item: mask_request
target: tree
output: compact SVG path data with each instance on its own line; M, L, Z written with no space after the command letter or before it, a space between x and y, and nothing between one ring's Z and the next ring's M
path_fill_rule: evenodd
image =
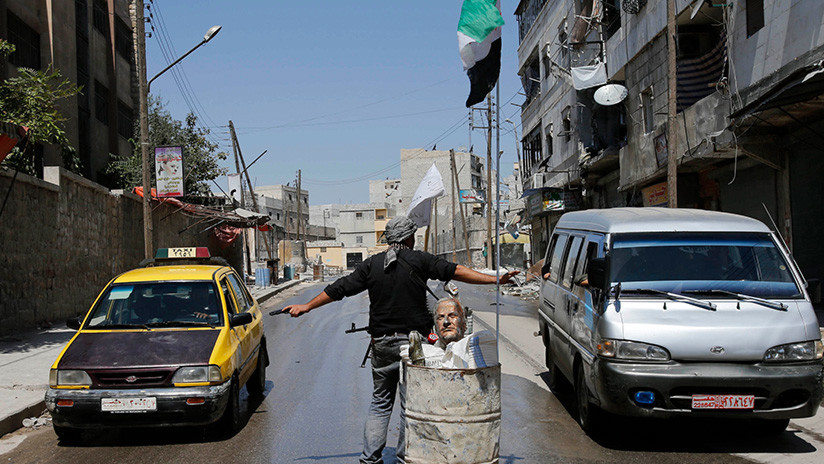
M56 144L62 147L64 166L79 173L80 163L75 150L69 143L62 125L66 118L57 110L57 102L62 99L72 97L82 90L67 79L63 78L59 71L50 66L44 71L22 67L18 68L19 75L5 80L0 85L0 122L26 127L28 131L24 149L16 148L3 162L22 172L35 176L35 162L33 150L27 149L37 143ZM0 55L3 59L15 51L15 46L7 41L0 39Z
M208 182L228 172L226 168L219 167L218 161L227 159L228 153L217 151L218 145L209 141L206 137L211 131L197 127L197 117L190 112L186 117L185 123L174 119L164 107L159 98L150 96L149 101L149 147L168 146L183 146L185 195L208 195L210 191ZM122 188L131 188L142 185L142 157L139 140L132 140L134 148L132 153L129 157L113 159L105 170L117 178L117 184ZM156 173L153 156L150 162L151 179L154 186ZM139 133L139 124L136 124L136 133Z

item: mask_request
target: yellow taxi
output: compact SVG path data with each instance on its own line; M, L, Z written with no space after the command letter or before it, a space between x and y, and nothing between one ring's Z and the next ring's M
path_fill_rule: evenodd
M77 330L50 369L50 387L44 399L53 419L54 430L62 442L79 441L81 429L109 427L188 425L211 425L217 433L231 434L240 426L239 391L245 384L250 395L263 395L268 361L261 309L235 271L221 258L211 258L206 248L171 248L158 250L156 258L143 266L113 278L97 297L85 317L70 319L66 325Z

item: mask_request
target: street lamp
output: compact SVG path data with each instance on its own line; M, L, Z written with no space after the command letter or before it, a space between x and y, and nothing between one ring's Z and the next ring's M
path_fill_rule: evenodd
M145 47L145 24L143 8L143 0L136 0L132 5L134 9L134 35L136 58L136 65L138 72L140 123L140 140L142 160L143 206L144 236L144 252L145 258L151 258L153 254L153 232L152 215L150 199L151 191L151 183L149 149L148 120L148 96L150 84L157 78L204 44L208 42L221 30L221 26L212 26L204 36L203 40L169 65L147 82Z

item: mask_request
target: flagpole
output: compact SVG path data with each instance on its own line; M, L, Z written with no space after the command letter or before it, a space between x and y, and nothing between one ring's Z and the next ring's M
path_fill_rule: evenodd
M500 360L499 344L500 308L500 218L500 192L499 188L500 182L500 158L501 154L500 147L500 86L499 81L496 85L496 125L496 178L495 189L496 193L495 224L495 246L496 260L495 264L496 274L496 349L498 356Z

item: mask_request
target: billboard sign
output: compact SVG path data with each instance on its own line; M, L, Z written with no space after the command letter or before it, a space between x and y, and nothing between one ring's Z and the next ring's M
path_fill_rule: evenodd
M485 190L481 189L460 189L459 192L459 199L460 203L485 203Z
M158 197L180 197L184 196L183 173L183 159L182 146L170 146L166 147L155 147L155 154L156 185Z

